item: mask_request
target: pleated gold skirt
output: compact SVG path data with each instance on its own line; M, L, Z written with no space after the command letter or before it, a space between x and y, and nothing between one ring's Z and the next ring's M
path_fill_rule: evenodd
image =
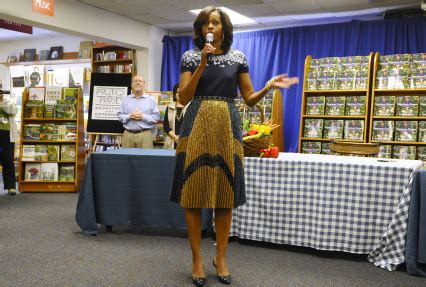
M232 208L246 203L243 163L243 151L241 127L238 111L233 101L228 99L194 99L186 111L180 132L180 136L176 151L176 161L171 200L186 208Z

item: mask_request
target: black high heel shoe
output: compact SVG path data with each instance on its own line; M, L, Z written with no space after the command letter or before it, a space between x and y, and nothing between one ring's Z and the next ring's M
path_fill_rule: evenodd
M218 274L217 267L217 266L214 260L213 261L213 265L216 269L216 273L217 273L216 275L218 279L219 282L226 285L230 285L231 283L231 275L222 276Z
M195 286L200 287L202 287L206 282L206 277L198 277L192 276L192 282Z

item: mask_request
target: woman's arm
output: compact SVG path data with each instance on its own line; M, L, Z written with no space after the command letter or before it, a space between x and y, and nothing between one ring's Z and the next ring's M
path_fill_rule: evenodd
M265 85L262 89L256 92L254 90L251 79L249 73L240 73L238 77L238 81L240 90L245 101L247 105L251 107L257 104L270 89L275 87L282 88L288 88L294 84L298 83L298 77L288 78L286 74L279 75L274 77L269 81Z

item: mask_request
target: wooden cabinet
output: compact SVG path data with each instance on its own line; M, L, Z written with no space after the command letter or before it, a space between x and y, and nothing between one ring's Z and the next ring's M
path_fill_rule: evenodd
M369 139L372 142L381 142L381 148L380 156L388 158L419 159L426 160L426 76L424 73L426 66L426 57L421 54L416 54L390 55L382 56L378 53L375 54L374 77L373 88L372 93L371 116Z
M336 139L355 142L368 142L370 94L370 84L373 53L367 56L339 57L314 59L310 56L306 57L303 85L299 143L299 152L308 153L317 153L330 154L329 146L331 139Z
M72 92L76 95L74 104L75 114L70 118L65 117L61 118L48 118L41 116L29 115L27 106L29 102L29 88L25 88L22 97L23 110L22 108L21 119L19 187L20 192L77 192L84 172L85 160L83 109L82 89L77 88ZM39 133L37 137L37 126ZM42 109L45 110L44 103ZM63 134L64 136L57 136ZM43 172L47 173L42 175Z
M120 73L131 74L133 77L136 73L136 61L135 50L118 46L108 45L107 46L97 47L93 47L92 54L92 72L99 73Z

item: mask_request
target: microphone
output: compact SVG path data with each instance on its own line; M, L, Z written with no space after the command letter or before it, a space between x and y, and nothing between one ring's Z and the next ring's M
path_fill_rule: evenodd
M212 44L214 39L213 33L207 33L206 38L206 43Z
M206 36L206 43L213 44L214 37L213 33L207 33ZM211 55L210 53L207 57L207 62L211 62Z

